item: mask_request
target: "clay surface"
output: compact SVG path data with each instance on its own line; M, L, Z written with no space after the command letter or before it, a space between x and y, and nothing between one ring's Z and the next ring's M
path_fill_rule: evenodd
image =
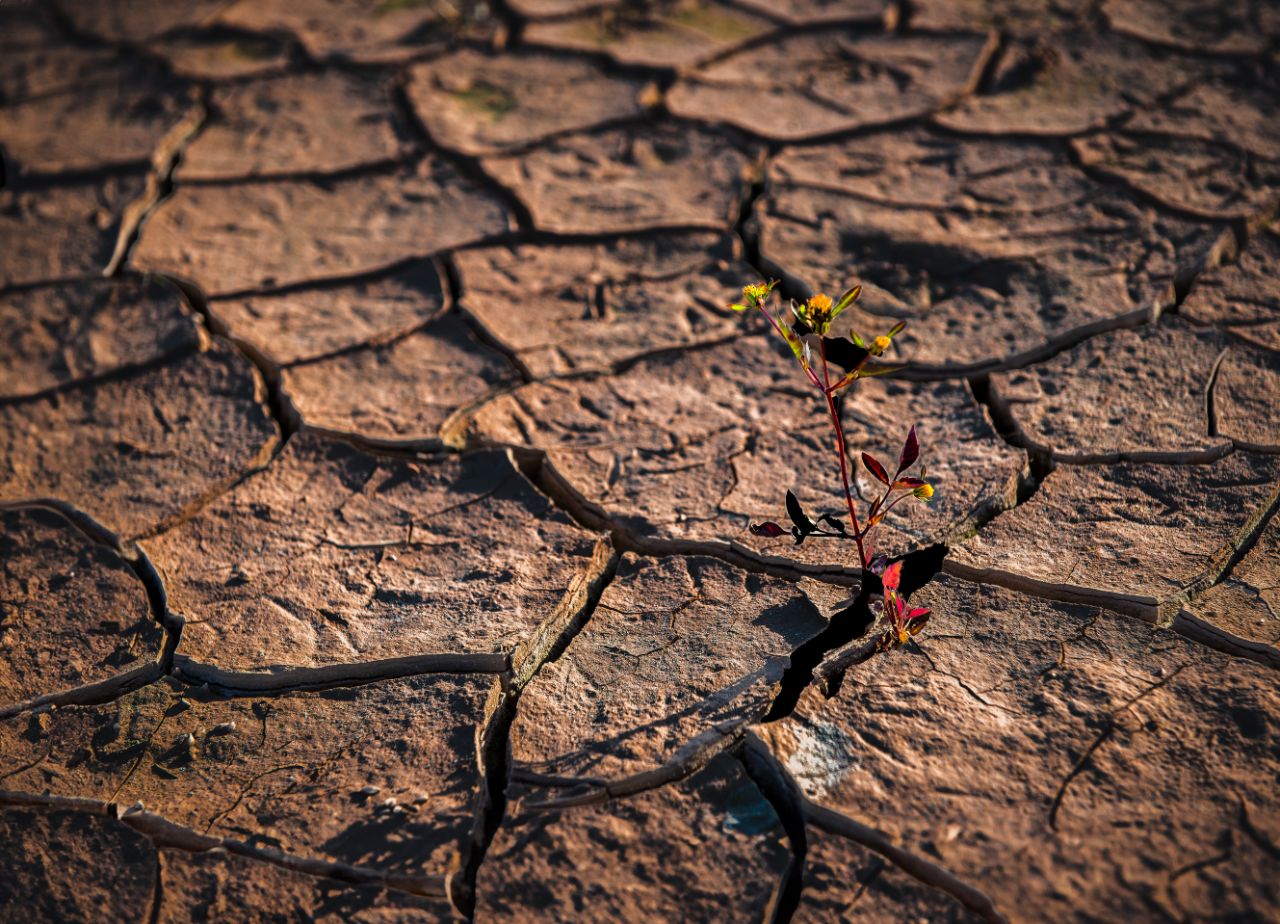
M606 921L1006 924L1088 921L1251 922L1279 919L1280 421L1280 6L1266 0L445 0L0 0L0 922L285 922ZM826 402L760 313L732 309L755 283L774 282L772 308L862 287L829 334L874 339L906 324L838 401L858 522L881 488L860 453L894 464L913 425L933 495L894 506L864 544L903 563L898 593L931 613L921 632L886 633L881 561L866 570L849 533L793 540L787 492L829 533L849 515ZM827 377L857 350L808 339L811 369Z

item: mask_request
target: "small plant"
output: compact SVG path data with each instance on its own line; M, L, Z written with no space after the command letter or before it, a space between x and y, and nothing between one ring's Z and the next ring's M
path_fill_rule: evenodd
M879 577L883 592L880 602L881 620L886 628L880 642L882 649L903 645L923 628L930 613L926 607L909 608L899 589L903 563L875 553L875 531L891 511L910 497L928 503L935 495L922 463L918 475L908 474L921 455L915 425L908 432L892 477L884 463L866 451L859 455L866 470L884 487L879 496L868 504L864 520L859 518L850 479L850 456L839 407L847 388L861 378L891 373L899 367L877 362L905 326L903 321L868 342L851 330L848 338L830 335L834 322L861 295L861 286L853 286L836 301L818 292L802 304L790 299L789 310L776 317L767 306L778 281L745 286L742 301L729 306L739 312L758 310L790 348L810 384L821 394L834 436L834 445L847 511L848 527L843 516L826 513L811 519L793 492L787 490L785 503L791 530L771 521L749 525L756 536L779 537L790 533L797 545L812 537L854 540L865 579L868 572Z

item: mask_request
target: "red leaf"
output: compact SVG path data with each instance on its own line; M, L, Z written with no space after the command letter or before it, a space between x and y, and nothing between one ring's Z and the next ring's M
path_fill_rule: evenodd
M760 524L749 524L749 530L753 535L774 538L782 536L787 534L787 530L775 522L767 521Z
M927 607L915 607L906 616L906 620L908 621L926 616L932 611Z
M887 473L882 464L868 453L862 452L862 460L864 465L872 475L884 484L889 486L890 482Z
M881 579L883 587L886 591L895 590L899 588L901 574L903 563L900 561L892 564L885 571Z
M908 476L899 478L892 487L900 488L914 489L923 486L926 482L918 478Z
M906 439L900 456L899 465L897 473L899 474L915 462L919 456L919 446L916 434L916 427L912 425Z

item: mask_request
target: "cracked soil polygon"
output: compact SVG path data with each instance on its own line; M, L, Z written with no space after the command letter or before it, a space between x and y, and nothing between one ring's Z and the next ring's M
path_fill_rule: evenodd
M1271 646L1280 654L1280 520L1274 516L1256 542L1232 568L1223 582L1210 588L1187 605L1187 610L1194 616L1239 637Z
M641 115L645 108L640 99L645 83L641 78L610 75L587 58L533 53L494 58L469 49L416 66L406 92L432 138L450 149L476 156L499 153L505 149L523 147L547 137Z
M546 665L523 690L512 736L517 777L524 768L539 776L583 780L579 792L672 763L686 743L715 732L731 738L736 730L762 715L774 696L791 652L826 626L824 615L848 594L842 589L810 581L797 584L745 572L713 559L668 557L647 560L628 554L598 603L592 618L561 657ZM540 793L552 801L560 794L554 789Z
M745 172L749 164L748 146L721 133L664 120L659 122L558 137L523 155L485 158L482 163L491 175L520 196L540 230L564 234L615 234L632 231L694 227L728 230L745 192Z
M1229 265L1218 268L1200 277L1179 309L1181 315L1197 323L1219 326L1242 340L1273 351L1280 351L1280 283L1273 268L1280 263L1280 232L1275 229L1259 233L1251 239L1236 261Z
M0 341L7 347L0 359L0 401L8 401L116 373L122 369L153 363L181 352L194 351L201 343L199 332L191 318L184 313L178 290L154 280L130 278L118 280L91 280L31 288L0 295Z
M87 171L145 165L159 142L184 116L189 105L182 82L157 80L140 67L115 68L98 79L86 74L65 90L0 106L0 140L8 156L24 171L46 174Z
M787 858L782 829L768 802L756 791L735 760L721 756L691 780L625 800L571 811L510 818L495 838L478 879L478 916L490 920L558 921L584 915L602 920L749 920L761 917Z
M530 487L501 452L415 462L379 457L304 432L294 437L270 469L247 479L196 517L143 545L157 566L168 576L169 606L187 619L178 655L226 671L266 671L442 653L483 653L510 651L552 613L591 554L592 536L576 528Z
M1280 368L1276 352L1236 340L1211 328L1195 327L1178 318L1166 318L1156 325L1102 335L1035 367L993 375L993 394L1007 409L1027 443L1063 461L1079 463L1133 459L1161 461L1206 461L1223 455L1231 446L1265 452L1280 452L1280 423L1275 400L1280 388Z
M853 31L846 33L801 34L749 49L691 72L673 87L668 100L673 113L685 118L727 122L745 131L777 141L793 141L898 122L928 114L970 92L992 44L986 36L906 37Z
M209 186L181 186L147 220L130 262L138 270L171 274L195 282L209 295L230 294L368 272L503 233L509 228L507 215L496 199L461 177L454 167L428 156L413 166L330 181L289 181Z
M619 64L651 68L685 68L722 53L767 33L771 28L769 20L735 7L706 0L663 1L646 8L639 5L609 6L576 18L529 23L523 37L533 45L606 55Z
M457 41L494 39L498 27L488 4L474 0L427 0L421 3L416 0L357 0L340 3L331 2L299 3L294 0L236 0L217 13L215 23L259 33L284 33L293 36L313 58L363 64L394 63L445 49Z
M347 433L373 441L435 441L442 425L453 413L498 388L516 384L519 378L504 356L479 342L457 317L449 315L389 345L364 348L286 369L283 376L284 387L305 422L317 428Z
M160 527L266 458L279 440L278 430L262 404L262 384L253 367L236 352L216 343L206 350L130 376L81 386L20 403L0 405L0 500L47 496L70 499L101 523L124 536L134 537Z
M163 634L150 610L144 586L117 552L93 541L57 512L42 507L0 509L0 708L110 678L158 656Z
M1102 127L1111 120L1142 108L1141 104L1190 82L1185 60L1115 36L1099 36L1082 30L1009 44L995 67L994 81L983 94L976 95L934 119L945 128L959 132L998 135L1012 134L1066 136Z
M1130 607L1153 619L1158 604L1176 600L1206 574L1213 575L1228 563L1241 539L1275 501L1280 464L1274 457L1236 452L1212 464L1170 465L1131 463L1080 466L1063 464L1049 474L1031 500L1000 516L951 552L951 562L976 578L1016 586L1035 586L1049 595L1096 602L1117 608Z
M151 905L157 852L149 840L111 817L78 812L0 808L0 841L6 845L0 852L0 908L20 908L33 921L139 920Z
M711 342L738 335L740 324L722 308L727 294L754 274L729 238L708 233L618 239L593 245L526 246L463 251L455 256L464 291L463 305L535 377L606 369L653 352Z
M34 189L20 182L0 190L0 240L4 240L4 260L0 262L0 289L100 274L111 259L128 205L142 194L146 181L142 173L124 173L97 180L64 183L52 188Z
M214 90L209 99L214 115L185 150L175 175L179 181L262 178L283 174L334 172L393 159L401 153L386 79L330 71L322 74L294 74L235 84Z
M447 303L439 268L432 260L421 260L374 277L341 284L320 283L279 292L209 300L210 311L232 336L249 343L273 362L286 365L327 356L356 347L391 342L437 318Z

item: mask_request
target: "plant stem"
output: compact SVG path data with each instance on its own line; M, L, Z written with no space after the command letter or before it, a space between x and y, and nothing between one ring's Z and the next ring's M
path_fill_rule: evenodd
M823 392L831 418L836 440L836 447L838 452L843 488L858 550L862 568L867 568L869 564L864 546L862 530L856 512L850 485L846 441L834 395L824 386ZM827 363L824 345L819 340L825 379L827 376Z

